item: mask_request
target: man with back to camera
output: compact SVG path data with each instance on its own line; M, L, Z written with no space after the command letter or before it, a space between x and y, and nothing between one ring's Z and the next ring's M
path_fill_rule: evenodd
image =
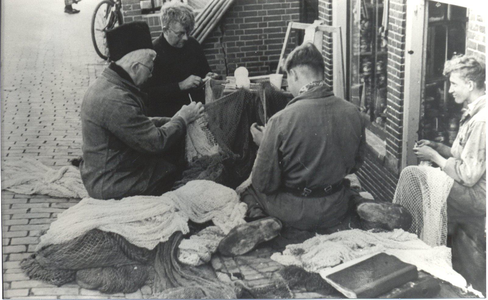
M292 51L285 62L289 90L294 97L283 110L275 114L264 128L255 124L250 129L254 140L259 148L252 172L252 184L241 195L241 200L248 205L247 218L256 220L236 227L219 243L219 250L222 254L231 256L244 254L255 248L259 243L273 239L280 233L283 226L309 231L332 232L351 227L356 207L362 200L356 201L358 195L353 193L345 179L346 175L356 172L362 164L365 144L365 120L360 114L359 108L345 100L335 97L324 83L324 63L320 51L311 43L306 43ZM368 203L368 209L375 212L374 216L363 221L382 223L387 213L394 212L396 218L387 221L393 227L400 227L409 216L405 216L405 210L387 203ZM366 226L357 222L357 227Z
M83 158L80 167L83 182L90 196L99 199L116 199L137 195L160 195L170 190L179 173L179 167L173 163L172 156L181 156L174 152L174 146L184 139L187 125L200 117L203 112L203 106L200 102L185 105L171 118L150 118L146 116L147 111L144 102L146 96L139 88L151 75L155 56L148 25L144 22L127 23L107 32L106 37L109 50L111 63L88 89L82 102L81 113L83 144Z

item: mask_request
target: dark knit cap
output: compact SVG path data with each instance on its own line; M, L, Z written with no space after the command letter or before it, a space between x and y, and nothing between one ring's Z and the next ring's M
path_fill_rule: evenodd
M127 23L106 32L106 39L109 52L109 61L117 61L127 54L133 51L143 49L153 49L152 41L149 28L146 22L139 21Z

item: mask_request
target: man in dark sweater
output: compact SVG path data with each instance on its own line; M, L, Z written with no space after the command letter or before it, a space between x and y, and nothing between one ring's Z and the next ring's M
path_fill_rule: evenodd
M193 101L205 103L205 94L203 89L205 78L217 76L212 73L202 48L198 41L188 35L194 27L194 13L188 5L175 1L171 1L162 6L160 18L163 30L162 35L152 42L157 55L154 64L153 76L146 85L145 89L149 95L148 112L150 116L163 116L172 117L184 104L188 104Z

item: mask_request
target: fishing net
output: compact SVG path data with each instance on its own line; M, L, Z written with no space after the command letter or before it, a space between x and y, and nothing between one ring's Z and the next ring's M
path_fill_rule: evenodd
M95 277L86 275L91 272L106 274L100 276L104 278L97 286L102 291L112 292L119 291L119 287L133 291L140 287L132 284L120 285L120 282L132 281L143 284L146 279L148 265L153 259L156 252L132 245L119 235L95 229L68 242L60 244L52 244L41 249L21 262L21 267L30 278L47 282L59 286L74 280L75 276L79 280L92 282L86 286L95 286ZM78 270L86 270L80 274L76 274ZM87 271L93 268L99 271Z
M276 90L268 84L263 84L260 90L254 91L240 89L205 105L205 113L203 117L189 126L186 141L186 158L190 166L183 174L183 179L175 185L179 186L195 178L214 180L227 186L235 188L248 177L252 169L258 148L253 141L250 128L253 123L264 124L264 108L261 94L266 98L266 114L268 118L285 107L290 99L288 95Z
M401 205L411 213L413 220L409 231L416 234L426 243L431 246L446 245L447 239L447 208L446 201L454 180L438 168L434 168L429 166L408 166L402 171L399 179L394 197L393 202Z
M49 282L58 286L76 280L81 286L111 293L134 291L142 286L147 278L148 270L153 266L156 247L167 240L177 232L188 232L188 220L198 223L212 222L222 235L214 235L214 239L223 237L232 228L245 222L246 204L239 202L238 196L234 190L207 180L194 180L183 187L159 197L149 196L137 196L125 198L121 200L99 200L87 198L59 215L57 220L52 223L47 233L42 236L35 254L25 260L21 264L22 269L31 278ZM191 254L206 259L217 247L209 242L209 248L201 249L192 249ZM178 249L184 256L187 249Z
M236 299L239 289L234 284L221 282L212 270L189 266L182 265L176 257L179 244L184 236L179 232L175 232L166 243L161 243L157 248L157 253L154 265L156 273L154 279L153 294L152 298L159 299Z

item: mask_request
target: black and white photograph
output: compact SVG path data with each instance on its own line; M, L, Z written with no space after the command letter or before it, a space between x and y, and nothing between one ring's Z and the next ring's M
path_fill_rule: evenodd
M0 43L2 299L219 299L486 298L486 74L488 2L482 0L0 0Z

